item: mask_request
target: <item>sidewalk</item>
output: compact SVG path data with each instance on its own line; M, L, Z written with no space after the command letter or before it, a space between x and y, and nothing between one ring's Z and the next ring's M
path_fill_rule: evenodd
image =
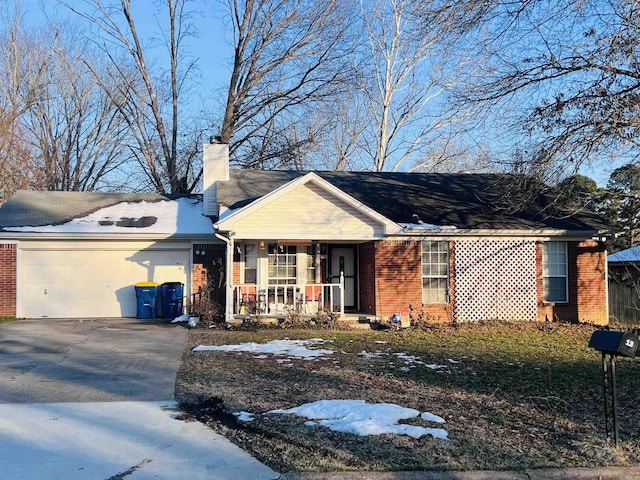
M200 480L276 480L280 475L200 422L188 422L174 418L181 412L174 402L135 402L111 402L0 404L0 478L5 479L36 480L84 480L89 479L112 480L175 480L179 479Z

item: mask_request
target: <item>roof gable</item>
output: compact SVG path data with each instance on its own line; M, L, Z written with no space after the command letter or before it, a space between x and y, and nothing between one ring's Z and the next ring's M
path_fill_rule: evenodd
M282 239L286 238L335 239L365 239L380 238L387 234L401 232L401 227L349 195L311 171L303 176L295 178L247 204L243 204L215 224L216 229L223 231L235 231L245 238L249 237L262 238L272 233Z

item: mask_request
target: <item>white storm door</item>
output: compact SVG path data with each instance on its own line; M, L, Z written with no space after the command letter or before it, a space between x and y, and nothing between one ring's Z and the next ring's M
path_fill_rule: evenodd
M339 283L340 279L340 273L344 273L344 294L345 308L352 309L356 307L356 290L355 292L356 283L355 247L339 247L331 249L331 258L330 262L331 272L331 283Z

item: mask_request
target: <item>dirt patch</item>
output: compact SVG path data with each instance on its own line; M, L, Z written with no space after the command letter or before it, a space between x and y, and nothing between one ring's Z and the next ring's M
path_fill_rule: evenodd
M186 412L215 429L277 471L347 471L516 469L577 466L640 465L640 414L637 404L640 387L640 361L623 359L618 362L618 388L621 444L615 449L604 437L600 356L586 346L594 327L574 325L517 323L483 325L441 326L424 331L384 332L304 331L260 330L252 332L192 330L176 383L176 397ZM274 409L289 408L324 399L358 399L373 403L391 403L444 417L449 441L425 436L418 439L400 435L359 436L305 423L307 418L264 413ZM335 353L311 360L243 352L191 352L195 345L228 345L249 342L263 343L284 338L304 340L315 337L326 340L322 347ZM238 421L237 412L250 412L254 418L251 422ZM406 423L434 427L419 417Z

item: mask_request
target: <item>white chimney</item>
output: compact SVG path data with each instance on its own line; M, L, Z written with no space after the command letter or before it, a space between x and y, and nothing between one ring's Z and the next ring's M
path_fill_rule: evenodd
M229 180L229 145L217 142L203 145L203 187L204 215L218 217L217 205L217 182Z

